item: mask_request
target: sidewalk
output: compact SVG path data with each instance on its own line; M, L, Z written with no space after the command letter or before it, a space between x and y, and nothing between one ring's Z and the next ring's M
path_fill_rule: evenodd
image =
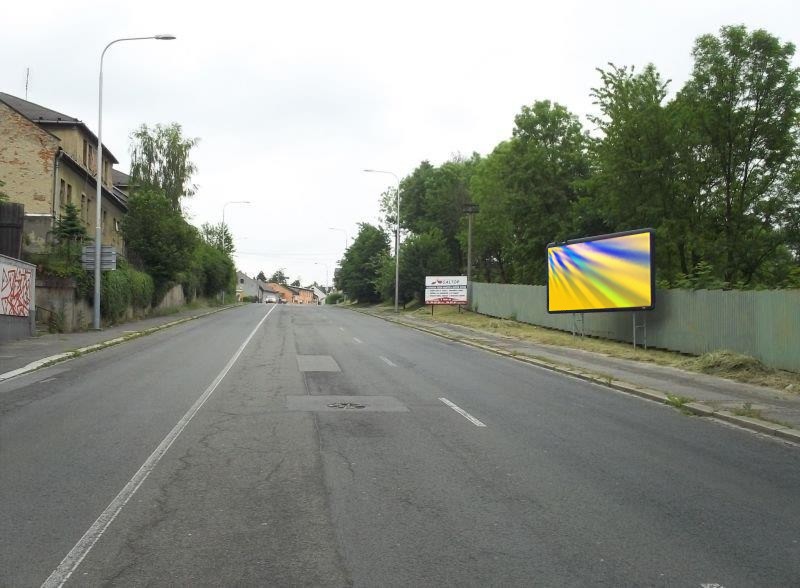
M185 309L173 314L148 318L104 328L100 331L92 331L57 334L44 334L34 337L5 342L0 342L0 381L37 369L43 365L70 358L75 354L98 349L165 328L234 307L230 306L215 308Z
M468 327L427 320L405 314L396 315L376 309L359 308L355 310L496 353L583 379L596 382L621 391L675 406L693 414L721 419L757 431L800 442L800 394L738 382L722 378L649 363L611 357L603 354L571 348L533 343ZM734 411L744 412L752 416L737 415Z

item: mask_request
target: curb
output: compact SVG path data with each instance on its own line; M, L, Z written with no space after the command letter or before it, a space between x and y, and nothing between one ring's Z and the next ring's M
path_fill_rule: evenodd
M669 406L674 406L667 394L659 391L633 385L626 382L602 377L598 375L534 358L519 355L481 343L448 335L434 330L397 319L383 316L360 309L350 308L350 310L410 328L445 339L489 352L531 365L573 377L578 379ZM697 416L717 419L753 431L769 435L800 444L800 431L791 427L749 417L739 416L727 410L717 410L695 401L681 404L679 408Z
M65 362L91 352L97 351L142 337L181 324L233 308L239 305L231 305L204 313L187 317L138 331L133 332L121 337L118 337L71 351L43 358L11 371L0 374L0 383L16 377L35 371L42 368Z

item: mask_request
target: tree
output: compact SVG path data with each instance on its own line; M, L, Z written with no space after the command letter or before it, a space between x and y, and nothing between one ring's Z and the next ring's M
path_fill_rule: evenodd
M543 284L546 279L545 251L547 243L567 237L570 226L569 212L578 198L577 186L589 176L588 138L576 116L560 105L549 101L538 101L529 107L525 105L515 119L515 127L507 152L509 175L506 179L507 197L505 207L511 225L509 278L516 283Z
M227 226L221 223L217 224L203 223L200 230L200 235L204 242L218 249L230 257L234 253L235 249L232 235Z
M291 283L290 285L294 287L301 287L301 284L300 279L297 279L292 282Z
M263 270L261 272L260 270L257 276L257 280L261 281L262 282L266 282L267 280Z
M158 292L162 293L170 283L177 281L179 274L190 266L193 254L200 239L196 229L186 222L179 211L175 210L161 192L152 190L138 190L128 201L129 210L122 223L122 230L129 258L137 265L144 268L154 279Z
M347 293L350 298L362 302L375 302L380 300L378 284L381 268L389 250L389 239L387 234L380 228L367 223L359 223L359 234L346 252L342 261L337 283L341 290Z
M166 126L158 124L151 129L144 124L131 134L131 181L135 191L141 189L161 189L175 211L181 211L181 198L190 197L196 192L196 186L191 183L191 177L196 171L196 166L189 160L191 149L197 145L199 138L183 138L181 126L176 122Z
M588 117L602 133L602 137L591 143L590 153L593 173L585 183L586 193L582 195L573 216L575 233L585 235L650 227L656 228L659 254L656 258L658 274L661 279L672 281L682 274L688 274L692 265L690 256L700 238L700 228L696 222L692 202L677 189L675 153L675 111L664 104L668 86L651 63L638 75L633 68L619 67L611 64L607 70L598 69L603 84L591 91L601 114Z
M446 244L446 249L449 255L448 273L458 272L465 260L464 246L466 241L463 207L470 201L469 181L481 157L474 153L469 159L458 155L436 168L425 160L406 178L401 181L400 187L401 193L400 214L402 227L417 235L425 233L433 229L439 229ZM394 190L384 193L381 206L387 226L394 226L395 208Z
M800 106L800 69L791 66L795 48L760 29L749 33L744 26L722 27L719 37L707 34L697 39L693 53L695 61L692 76L676 100L683 132L690 145L681 152L680 176L697 204L708 241L701 253L702 259L721 270L721 276L730 286L738 283L751 284L759 271L783 245L782 222L796 195L791 185L797 159Z
M446 240L441 229L434 228L424 233L410 236L401 246L400 263L400 285L398 293L400 303L404 305L414 299L424 303L425 277L431 275L448 275L451 271L450 267L451 261ZM383 257L378 283L379 289L384 299L393 299L395 287L395 266L394 259L387 254Z
M88 233L80 217L79 211L75 205L71 203L67 203L64 209L64 213L60 216L55 225L54 231L54 235L60 243L81 243L89 238Z
M284 272L284 268L280 268L274 272L268 281L271 283L283 284L284 285L288 283L288 276L286 276Z

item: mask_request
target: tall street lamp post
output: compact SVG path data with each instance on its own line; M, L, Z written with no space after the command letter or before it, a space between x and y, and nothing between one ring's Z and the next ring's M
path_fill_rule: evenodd
M250 204L250 201L228 201L223 204L222 213L222 223L220 239L221 241L220 246L224 249L224 241L226 229L225 216L225 209L228 205L233 204ZM222 294L222 302L224 305L225 291L223 287Z
M167 33L143 37L119 38L108 43L101 54L99 76L98 123L96 194L95 262L94 275L95 282L94 287L93 328L100 331L101 262L102 242L102 181L103 163L102 140L102 115L103 93L103 64L105 53L113 44L124 41L151 40L174 40L176 36Z
M399 313L399 250L400 222L399 210L400 188L400 180L397 175L390 171L369 169L365 169L364 172L369 173L376 173L387 174L393 176L397 182L396 193L396 217L395 240L395 290L394 309L395 313Z

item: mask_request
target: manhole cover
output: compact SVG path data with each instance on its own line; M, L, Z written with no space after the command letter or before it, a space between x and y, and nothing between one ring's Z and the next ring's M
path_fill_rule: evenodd
M338 402L332 403L326 405L331 408L342 409L361 409L366 408L364 404L353 402Z

